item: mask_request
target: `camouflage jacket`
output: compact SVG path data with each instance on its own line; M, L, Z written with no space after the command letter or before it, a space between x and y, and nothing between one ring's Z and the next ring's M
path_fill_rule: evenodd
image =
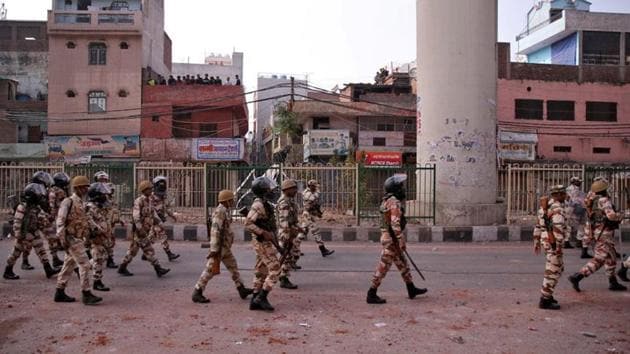
M228 208L221 204L219 204L212 214L210 240L210 252L214 252L217 253L226 249L230 249L233 243L234 238L234 234L231 228L232 219Z
M85 205L83 200L77 194L73 194L68 198L64 199L57 214L56 223L57 237L65 239L68 236L78 239L84 240L88 237L89 229L87 216L85 210Z
M320 195L319 191L311 192L311 190L307 188L304 191L302 195L303 197L304 210L310 214L318 214L320 206Z
M43 212L39 206L33 206L29 207L24 203L20 203L17 208L13 220L13 234L16 239L24 239L28 234L32 235L41 230L47 229L50 225L47 214Z
M538 232L534 231L535 235L534 236L535 240L540 239L544 242L548 242L549 231L553 232L553 235L556 241L556 244L562 246L564 240L569 238L571 231L567 223L565 204L551 198L548 202L548 206L546 215L541 206L539 209L537 215L537 220L536 229L541 230ZM550 224L550 230L548 230L548 224Z
M90 229L90 238L91 242L97 245L103 245L109 239L111 232L111 224L108 218L108 212L107 208L102 208L98 207L95 203L89 202L87 205L87 212L86 212Z
M277 217L277 227L279 235L292 235L294 229L299 226L298 223L298 208L294 198L289 198L283 194L279 199L276 207Z
M261 235L264 230L272 232L276 231L275 216L273 213L273 209L268 202L260 198L256 198L252 204L245 221L245 226L248 231L255 235Z
M605 229L612 229L610 223L616 223L621 221L621 217L620 213L616 212L609 197L594 195L596 194L589 193L586 200L593 203L591 209L593 215L591 217L591 224L594 229L601 231Z
M389 226L391 226L395 236L399 239L403 237L403 231L405 227L405 222L404 220L405 216L404 209L400 200L393 196L387 196L381 203L379 210L382 214L381 233L389 235Z
M170 206L165 198L157 196L156 194L151 194L150 199L151 206L155 211L162 222L166 222L167 215L172 218L175 218L174 214L170 207Z
M154 212L151 206L149 198L141 194L134 202L132 213L132 220L133 224L137 230L144 230L148 234L154 225Z
M51 221L54 221L56 219L60 206L62 202L67 196L66 192L62 189L56 186L50 188L48 195L48 201L50 210Z

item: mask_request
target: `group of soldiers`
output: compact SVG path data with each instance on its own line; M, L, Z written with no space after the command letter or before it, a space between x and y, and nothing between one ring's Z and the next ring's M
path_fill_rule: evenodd
M575 291L580 292L580 281L594 273L603 266L609 281L609 290L614 291L624 291L628 289L617 281L617 276L624 281L628 281L627 272L630 265L630 257L623 261L620 269L616 272L618 254L615 246L614 233L624 218L614 207L608 193L609 184L606 179L599 177L595 178L587 195L581 192L582 181L578 176L570 179L571 186L566 188L562 185L553 186L550 191L550 197L542 196L537 214L537 221L534 232L534 253L539 254L542 248L545 254L546 260L544 277L539 305L541 309L559 310L560 306L553 296L554 290L564 270L563 249L571 246L569 242L573 229L577 228L578 245L582 248L581 258L590 260L580 270L569 277L570 282ZM594 257L587 253L590 246L594 247Z
M11 223L15 245L7 261L3 277L9 280L19 279L12 269L20 255L24 258L22 269L33 269L28 262L28 253L34 247L48 279L57 274L56 291L54 297L54 302L73 302L77 300L64 292L73 272L77 273L81 284L82 302L89 305L101 302L102 298L94 295L90 290L103 291L111 290L103 282L103 271L105 267L118 269L118 273L124 276L132 276L127 267L139 250L143 249L143 258L152 264L159 278L170 271L160 266L152 246L153 242L160 240L170 262L180 256L171 252L163 225L167 216L176 219L166 200L166 177L158 176L152 181L142 181L139 186L140 196L135 200L132 215L133 239L121 264L117 266L114 261L115 238L113 232L115 224L125 225L120 216L120 211L114 200L114 187L105 171L95 173L92 183L86 176L77 176L72 179L62 171L52 175L39 170L33 176L30 182L17 198ZM48 243L48 249L53 261L52 266L47 257L44 240ZM62 262L57 255L61 251L66 253Z

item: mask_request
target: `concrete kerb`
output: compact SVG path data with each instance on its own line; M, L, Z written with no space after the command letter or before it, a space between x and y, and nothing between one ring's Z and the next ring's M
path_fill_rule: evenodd
M441 242L493 242L524 241L528 242L532 240L533 227L529 226L506 225L490 226L455 227L409 225L406 231L408 242L418 243ZM367 242L380 242L380 229L372 227L351 227L326 225L320 228L326 242L350 242L354 241ZM170 239L177 241L186 241L207 242L207 225L167 224L165 228ZM242 223L234 223L232 226L238 242L247 242L251 240ZM118 226L114 230L116 238L120 240L130 240L132 236L132 229L129 224L124 227ZM621 229L616 231L615 238L618 241L620 234L624 242L630 242L630 225L622 225ZM0 228L3 232L2 237L6 236L10 230L7 223L2 223Z

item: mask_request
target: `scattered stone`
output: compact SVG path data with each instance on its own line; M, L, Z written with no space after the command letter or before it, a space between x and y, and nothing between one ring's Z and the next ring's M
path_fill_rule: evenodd
M463 337L459 336L451 336L447 337L453 342L459 344L464 344L465 341L464 341Z
M587 337L596 338L597 336L596 334L589 332L581 332L582 335Z
M382 322L378 322L380 323L375 323L374 326L378 328L381 328L387 326L387 324Z

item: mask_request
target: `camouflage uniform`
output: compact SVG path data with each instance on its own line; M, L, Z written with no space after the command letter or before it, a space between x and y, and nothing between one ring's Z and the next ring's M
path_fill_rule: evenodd
M133 239L130 244L127 252L122 262L123 266L129 264L137 254L140 248L142 249L143 253L149 262L155 266L159 265L159 261L156 257L151 241L153 237L154 227L154 213L150 202L149 197L142 195L135 200L132 213L133 231ZM138 231L140 230L144 231L144 234Z
M111 233L111 224L108 217L108 208L101 208L94 203L90 202L87 205L87 215L91 231L90 235L91 241L91 264L93 268L93 276L95 281L102 279L104 265L107 259L107 251L105 246L109 241Z
M290 198L283 194L279 199L276 207L277 211L277 220L278 236L281 247L285 247L290 240L294 243L282 266L281 277L288 277L293 266L296 264L297 260L300 256L299 243L296 247L295 241L300 237L295 234L299 232L295 229L298 227L298 207L294 198Z
M50 225L47 214L42 211L38 206L27 207L25 203L20 203L17 207L13 221L13 234L16 239L14 248L7 260L7 265L14 266L18 258L26 251L35 248L38 257L43 264L48 263L43 239L44 237L44 230L48 229Z
M564 266L562 249L564 242L569 236L570 230L567 226L567 220L565 216L565 204L550 198L548 202L548 207L545 220L545 212L542 207L538 209L537 222L534 232L534 240L537 245L541 243L546 256L545 270L543 284L541 290L542 297L546 299L552 298L554 290L564 270ZM552 232L555 239L555 246L550 243L549 236L549 232ZM546 220L549 220L551 231L548 230L548 226Z
M313 237L315 241L318 245L323 246L324 243L321 237L320 230L316 223L317 219L322 216L319 214L320 200L320 195L319 191L312 192L308 187L303 193L303 197L304 209L302 215L302 222L304 226Z
M90 264L85 250L84 241L88 238L89 230L89 226L84 204L83 199L76 194L72 194L71 198L66 198L61 204L56 221L57 236L64 247L66 252L63 266L58 276L57 285L57 289L64 289L74 270L78 264L82 291L90 291L90 281L89 276Z
M269 203L260 198L256 198L253 203L246 219L245 225L247 230L252 233L252 244L256 253L255 274L253 287L254 293L258 293L261 289L269 292L278 281L281 268L277 257L276 250L271 242L263 239L262 236L256 237L262 233L264 229L257 225L267 221L271 225L274 218L273 213L273 209ZM266 230L270 232L275 230Z
M217 258L209 256L211 254L217 254L220 262L222 262L231 274L234 282L237 288L243 285L238 270L238 266L235 258L231 250L234 239L234 234L231 228L232 219L228 209L220 203L213 213L212 218L210 241L210 252L206 267L195 286L195 288L203 291L208 284L209 280L213 278L213 274L212 270Z
M389 231L388 225L390 225L395 235L399 241L405 237L403 233L405 223L404 209L400 201L392 195L388 195L384 199L380 206L380 210L383 215L383 221L381 225L381 236L380 240L383 247L379 263L373 276L371 288L377 289L386 275L393 262L397 266L405 283L412 283L412 276L406 258L400 256L394 244Z
M109 222L109 231L108 237L104 245L107 253L107 257L113 257L116 240L114 233L114 228L116 224L122 224L121 215L119 206L116 204L111 196L108 196L109 200L109 205L103 209L106 209L107 219Z
M582 241L584 237L584 225L586 221L586 210L584 204L586 194L582 191L580 187L573 185L566 188L566 192L569 197L568 203L566 203L566 211L567 221L572 230L577 230L577 239Z
M592 274L604 265L608 277L614 277L616 265L616 254L614 238L614 231L606 226L602 220L591 220L588 235L584 235L588 238L595 241L595 253L594 258L585 265L579 272L585 277ZM588 198L592 199L593 203L592 210L599 210L608 220L615 221L619 220L619 215L614 210L611 202L609 198L604 196L599 196L589 193Z
M175 218L174 214L170 208L170 206L165 199L153 193L150 197L150 202L152 207L155 211L161 220L161 222L154 224L154 230L153 235L152 242L161 241L162 246L165 252L170 253L170 249L166 232L163 226L163 223L166 222L168 216Z

